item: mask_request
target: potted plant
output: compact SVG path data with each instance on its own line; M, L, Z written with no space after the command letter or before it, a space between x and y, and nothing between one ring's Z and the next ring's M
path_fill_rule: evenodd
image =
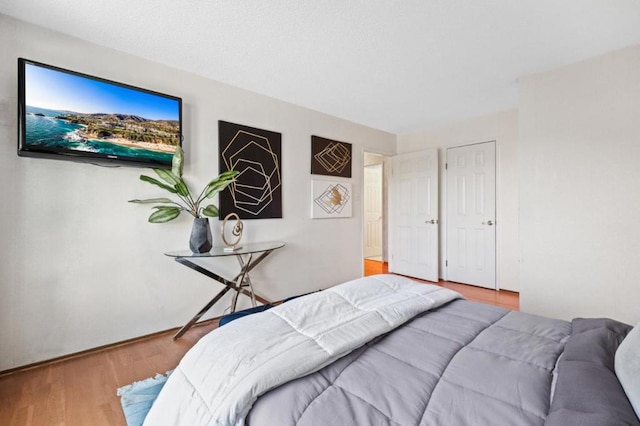
M193 225L190 240L190 249L195 253L205 253L212 249L212 240L208 217L216 217L219 213L218 208L214 204L202 205L207 199L211 199L234 181L238 171L225 171L208 183L198 196L194 197L182 177L184 156L182 148L178 146L173 157L171 170L159 169L152 169L162 181L145 175L140 175L140 180L153 184L177 196L179 200L175 201L169 198L135 199L128 202L142 204L158 204L152 207L154 211L147 220L152 223L165 223L178 217L183 211L188 213L194 217Z

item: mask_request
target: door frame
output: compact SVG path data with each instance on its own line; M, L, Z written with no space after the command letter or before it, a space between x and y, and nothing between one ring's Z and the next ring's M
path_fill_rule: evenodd
M493 142L495 147L495 218L496 224L501 223L500 210L500 184L501 180L499 159L500 147L498 139L492 139L475 142L459 144L442 147L442 154L444 158L441 158L442 169L440 199L442 215L440 234L442 243L441 248L441 265L442 279L448 281L448 267L445 266L448 250L448 223L449 219L448 204L448 185L447 150L453 148L459 148ZM495 290L497 291L501 289L500 282L499 265L500 261L499 252L500 240L499 235L500 231L500 227L496 225L495 232Z
M379 191L375 191L375 198L379 197L379 207L380 209L376 227L380 236L379 247L376 245L376 251L384 262L384 245L385 241L384 234L385 215L383 202L384 196L384 158L382 162L368 165L364 165L365 173L365 178L363 182L363 198L364 212L363 219L364 239L365 243L364 245L365 259L373 256L370 251L368 254L366 251L366 242L369 238L368 231L369 231L367 214L368 186L372 184L371 180L367 181L366 174L366 170L375 170L376 181L379 185Z
M359 165L359 172L362 189L362 193L364 193L365 154L373 154L383 156L384 158L382 170L382 196L383 230L382 253L383 262L388 262L388 217L389 213L388 206L387 180L388 176L389 158L396 154L390 151L362 148L360 154L361 163ZM361 225L360 229L361 251L362 273L364 277L365 256L364 258L365 236L365 229L366 224L364 219L365 213L364 196L362 196L360 205L361 215Z

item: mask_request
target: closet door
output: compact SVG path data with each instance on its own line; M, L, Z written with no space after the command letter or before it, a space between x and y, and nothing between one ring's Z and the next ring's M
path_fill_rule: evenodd
M436 148L392 157L392 170L389 189L389 271L395 273L437 282L438 278L438 261L439 257L438 246L439 231L438 214L438 153Z
M496 288L496 216L495 142L483 143L447 149L447 255L446 260L447 280L494 289Z

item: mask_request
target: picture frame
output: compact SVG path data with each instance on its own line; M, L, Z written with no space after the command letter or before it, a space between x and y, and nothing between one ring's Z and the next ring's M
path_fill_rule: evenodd
M352 206L353 202L352 185L350 182L342 181L312 180L311 215L312 219L341 218L347 218L352 217Z

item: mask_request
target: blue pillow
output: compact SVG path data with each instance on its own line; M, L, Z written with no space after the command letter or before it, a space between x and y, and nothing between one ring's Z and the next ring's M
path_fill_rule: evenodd
M265 311L273 307L273 305L269 304L258 306L222 316L219 321L219 327L220 327L236 319L252 314Z
M315 293L320 291L322 290L317 290L312 292L303 294L290 297L283 300L283 303L296 299L300 297Z

